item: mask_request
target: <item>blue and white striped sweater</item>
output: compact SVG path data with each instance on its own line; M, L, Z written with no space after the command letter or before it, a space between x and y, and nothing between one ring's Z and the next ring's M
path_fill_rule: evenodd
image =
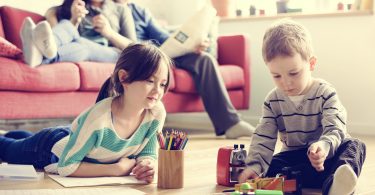
M157 145L156 132L161 131L164 123L166 114L164 106L160 101L153 109L147 110L143 120L138 128L129 139L123 139L119 137L113 127L111 113L111 105L113 98L107 98L92 107L76 118L72 124L72 133L55 144L51 151L59 158L58 166L49 166L44 169L49 172L54 172L64 176L72 174L78 167L82 161L98 163L113 163L124 157L134 158L138 161L147 158L156 159L156 151Z

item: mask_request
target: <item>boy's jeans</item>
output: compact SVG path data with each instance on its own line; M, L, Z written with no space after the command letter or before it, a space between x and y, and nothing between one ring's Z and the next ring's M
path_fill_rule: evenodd
M42 130L35 134L28 133L24 131L10 132L8 135L0 136L0 158L4 161L8 163L15 164L28 164L32 165L36 168L41 169L50 164L55 162L50 161L53 159L54 155L51 150L55 143L60 140L66 136L70 133L70 126L61 126L59 127L47 128ZM21 138L21 136L26 136L29 135L28 137Z
M366 148L365 144L361 141L353 138L349 138L344 140L336 152L335 156L329 159L324 162L324 171L321 172L317 172L310 162L307 155L307 149L303 149L299 150L282 152L274 155L267 173L265 177L273 177L277 174L282 172L281 170L285 167L290 167L296 170L301 171L302 177L301 181L302 187L311 188L321 188L324 195L328 193L333 181L333 175L338 167L342 165L347 164L352 167L353 171L359 176L366 156Z

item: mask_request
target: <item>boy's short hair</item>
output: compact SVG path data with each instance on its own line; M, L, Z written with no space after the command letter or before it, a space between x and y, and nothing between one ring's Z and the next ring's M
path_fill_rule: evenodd
M298 53L301 55L302 59L307 60L312 56L313 51L311 37L307 29L303 26L289 19L283 19L274 23L265 33L263 40L262 54L265 62L269 62L275 58L279 56L289 56L291 57Z

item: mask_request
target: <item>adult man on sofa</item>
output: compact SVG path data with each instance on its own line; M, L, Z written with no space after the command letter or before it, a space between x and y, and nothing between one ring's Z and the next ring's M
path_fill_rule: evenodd
M193 78L197 90L203 101L206 110L215 128L216 135L221 135L225 134L227 138L233 139L243 136L251 136L254 131L254 127L240 119L239 115L230 100L223 81L218 69L217 61L210 55L208 53L202 52L208 45L207 43L202 43L195 53L191 53L175 58L174 59L176 67L183 69L189 72ZM116 2L125 4L131 9L135 25L137 37L139 41L153 40L161 44L169 37L169 34L157 24L149 11L127 0L116 0Z

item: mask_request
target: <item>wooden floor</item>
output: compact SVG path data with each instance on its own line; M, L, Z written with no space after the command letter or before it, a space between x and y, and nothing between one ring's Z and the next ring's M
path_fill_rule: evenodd
M242 138L238 140L227 140L222 137L216 137L211 131L204 131L193 130L189 131L190 139L185 150L184 189L170 190L158 189L156 183L148 185L143 185L129 186L150 194L215 194L229 188L216 185L216 161L218 149L222 146L227 146L235 144L245 144L247 149L249 145L249 138ZM365 195L371 195L375 194L375 179L371 177L375 175L375 137L369 136L354 136L364 141L367 146L367 158L363 168L363 170L358 182L356 194ZM46 176L44 180L36 182L20 182L0 181L0 189L47 189L64 188ZM320 194L319 191L307 189L303 191L303 194Z

